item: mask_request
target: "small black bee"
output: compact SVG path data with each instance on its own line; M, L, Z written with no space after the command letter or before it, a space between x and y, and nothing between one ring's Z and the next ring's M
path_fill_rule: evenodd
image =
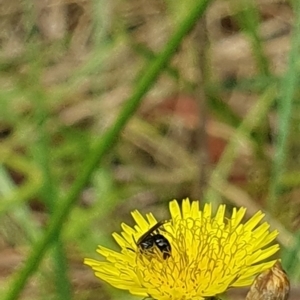
M157 229L163 225L165 223L169 221L160 221L149 229L149 230L140 237L137 242L137 246L139 247L142 252L147 251L151 251L155 245L163 254L163 258L166 259L171 256L171 246L168 240L162 235L158 233L157 234Z

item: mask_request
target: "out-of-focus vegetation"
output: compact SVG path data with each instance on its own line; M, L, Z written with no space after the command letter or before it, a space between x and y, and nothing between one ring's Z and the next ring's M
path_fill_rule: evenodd
M181 199L186 197L248 208L249 216L262 208L273 228L280 230L281 255L283 264L294 284L300 281L299 243L300 197L299 88L300 2L273 0L206 1L134 0L14 1L3 0L0 4L0 86L0 225L0 261L1 299L117 299L130 296L116 291L94 278L91 270L81 264L84 257L96 257L95 248L99 244L115 247L110 233L119 230L121 221L131 223L130 211L134 209L154 213L158 219L165 218L168 201L173 198Z

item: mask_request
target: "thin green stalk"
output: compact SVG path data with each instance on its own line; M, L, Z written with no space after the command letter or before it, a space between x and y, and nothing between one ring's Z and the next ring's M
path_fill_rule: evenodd
M231 0L232 7L233 11L236 11L236 18L241 27L248 38L253 56L255 60L256 65L261 77L270 78L271 73L268 58L265 53L264 48L263 42L260 36L260 14L258 10L257 5L253 0L238 0L240 1ZM268 132L269 124L267 119L261 125L254 133L257 144L255 155L261 160L266 160L263 148L268 136Z
M228 145L223 153L221 158L217 166L214 170L211 176L209 183L210 187L205 194L205 201L210 202L214 202L221 203L220 196L217 186L221 186L224 181L228 177L234 161L238 153L238 150L242 142L246 140L251 141L250 134L255 127L259 126L261 122L265 119L268 112L275 100L276 90L274 87L270 87L259 100L249 113L247 115L241 124L236 130L234 135L231 139Z
M65 300L72 299L72 288L69 276L68 275L68 269L69 269L66 252L61 236L55 241L53 249L52 260L54 260L54 271L52 276L55 276L55 284L57 292L57 293L59 297L58 299Z
M294 9L295 15L295 24L292 36L290 54L289 52L288 68L286 73L282 80L280 88L281 92L278 101L278 133L272 171L272 175L270 183L270 192L268 202L268 207L270 211L276 212L276 207L281 207L277 206L281 188L281 177L285 169L285 162L287 157L288 135L290 131L290 123L292 111L292 105L297 86L299 53L300 45L300 1L295 1Z
M236 16L238 21L240 25L248 36L250 40L251 44L251 48L257 63L257 66L261 74L266 76L270 76L270 69L269 62L264 52L262 40L259 36L259 13L257 8L252 0L242 0L238 2L231 0L233 11L238 11Z
M39 192L39 196L45 204L51 215L53 214L57 206L58 194L57 185L55 184L52 172L50 160L51 160L50 146L51 142L49 133L46 127L46 124L48 119L47 98L45 93L41 86L40 80L41 76L41 68L43 65L43 57L38 55L40 52L39 46L32 47L32 55L36 54L37 58L33 63L27 80L25 86L28 90L28 94L30 98L35 106L34 122L38 129L36 142L30 144L30 149L35 160L39 165L43 178L42 186ZM52 275L56 286L56 291L57 299L66 300L71 300L71 285L68 276L66 260L66 254L64 250L63 243L60 236L56 236L53 242L52 262L55 270Z
M283 77L281 87L281 94L278 103L279 124L277 142L270 186L270 195L268 201L269 210L276 213L280 207L279 199L282 187L281 183L282 177L286 167L285 164L288 153L288 135L290 131L290 125L294 95L298 86L297 82L299 65L298 60L299 62L300 36L299 34L300 30L300 1L293 1L294 9L294 17L295 23L292 35L291 44L291 49L289 55L288 68L285 76ZM297 237L297 241L295 245L292 249L287 249L283 254L284 267L290 272L294 273L299 267L299 259L295 259L299 250L300 244L300 235L298 232Z
M75 204L82 190L90 180L91 176L105 155L116 141L121 131L127 122L136 110L141 102L143 97L150 89L157 79L159 75L168 64L180 44L184 38L194 26L199 18L201 17L211 0L199 0L193 4L184 20L178 24L178 28L167 43L163 51L157 57L154 61L150 62L144 73L141 76L131 97L125 103L114 125L109 128L97 141L95 146L87 156L87 160L79 176L76 180L67 196L61 200L62 205L56 209L52 216L48 227L43 238L35 245L24 266L16 275L13 279L6 294L2 296L4 300L14 300L18 298L27 281L32 273L36 270L49 247L51 243L59 235L68 215Z
M46 123L48 118L48 114L45 103L46 101L45 95L37 85L37 89L34 88L32 94L32 99L35 99L36 109L35 119L37 126L39 126L37 142L33 144L31 148L33 152L33 155L40 166L43 176L43 184L41 188L40 195L41 199L43 199L50 213L53 214L57 206L58 193L50 165L51 154L50 153L50 138L46 128ZM54 265L54 271L52 275L56 286L57 298L63 300L69 300L72 298L71 293L71 284L68 275L68 271L66 255L62 239L58 235L53 242L52 262ZM35 72L34 77L40 72ZM37 77L34 82L39 82Z
M132 49L138 54L141 55L148 60L152 60L155 59L156 55L153 51L146 46L142 44L136 42L132 40L130 40L130 44ZM166 71L170 77L175 78L173 79L179 80L179 78L182 82L184 87L189 91L193 91L195 88L196 84L181 77L180 73L178 69L172 66L166 66Z

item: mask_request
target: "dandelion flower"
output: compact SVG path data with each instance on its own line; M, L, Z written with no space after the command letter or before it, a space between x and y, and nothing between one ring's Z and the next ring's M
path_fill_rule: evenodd
M205 204L203 210L200 210L198 201L189 202L189 199L184 199L181 208L176 200L171 201L169 205L171 218L156 229L155 233L167 240L171 246L170 253L167 257L155 243L150 249L141 249L141 245L137 243L142 236L158 222L151 213L144 217L137 211L131 212L136 224L133 228L123 223L121 234L113 233L113 237L121 248L120 253L101 246L96 251L106 259L102 261L86 258L84 263L92 267L96 276L117 288L127 290L132 294L159 300L200 300L220 294L232 287L241 287L251 285L256 275L270 268L275 264L276 260L267 259L279 250L278 244L269 246L278 234L277 230L270 232L268 223L259 224L265 215L260 211L245 223L241 222L246 212L246 208L234 209L230 218L225 217L226 205L220 205L215 215L212 214L212 204Z

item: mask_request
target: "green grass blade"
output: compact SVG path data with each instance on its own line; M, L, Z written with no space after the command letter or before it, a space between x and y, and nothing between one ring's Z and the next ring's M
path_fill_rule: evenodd
M236 17L240 25L246 34L249 38L251 44L251 48L254 56L256 60L257 66L260 73L266 76L270 76L270 71L269 62L264 52L263 46L263 42L259 35L259 27L260 23L258 10L256 6L252 0L243 0L238 2L238 6L236 1L231 1L231 3L233 10L237 10L237 14Z
M35 99L36 109L35 120L38 125L39 123L38 139L31 147L35 160L39 163L43 178L43 184L40 191L40 197L44 202L50 213L53 214L57 205L58 193L57 186L55 183L52 173L50 161L51 157L50 148L51 150L51 144L49 135L46 129L46 125L48 118L47 110L45 106L46 96L37 85L31 99ZM53 242L54 246L52 256L52 261L55 271L51 274L54 279L56 289L57 299L68 300L72 299L71 292L71 284L68 275L68 269L66 261L66 256L62 239L58 235Z
M43 238L35 245L24 266L16 275L10 285L7 293L1 297L5 300L13 300L17 299L30 276L36 269L47 251L51 243L58 236L65 221L85 185L89 182L91 176L104 156L116 141L121 131L141 102L143 97L155 82L160 74L167 65L178 47L184 38L194 26L205 10L207 6L211 1L209 0L202 0L196 2L190 7L188 15L179 23L178 28L167 43L162 52L158 55L156 59L149 64L141 76L131 97L127 100L116 121L107 131L104 135L99 138L95 146L87 156L87 160L80 175L75 182L67 196L59 201L63 204L53 213L48 229Z
M292 113L294 96L298 87L297 80L299 65L300 33L300 1L294 1L295 23L292 35L291 44L291 49L289 55L288 68L284 77L283 77L280 89L281 93L278 102L279 127L273 166L268 203L268 207L271 212L278 212L281 206L280 203L280 196L282 185L281 186L282 175L286 168L285 162L288 154L288 140L290 129L291 131L290 124ZM293 248L286 250L283 254L283 260L284 266L289 272L294 273L299 267L299 260L295 261L296 258L299 251L300 238L298 233L297 242Z
M244 119L241 124L236 130L235 133L228 144L210 178L209 183L210 187L205 195L205 201L210 202L220 203L221 201L219 192L217 187L222 185L222 184L228 177L230 173L234 160L238 154L238 150L242 141L251 141L250 135L254 128L260 125L261 121L265 120L267 114L275 100L276 90L274 86L266 90L264 94L260 98Z
M300 37L299 33L300 29L300 2L296 1L295 8L295 20L296 20L293 34L290 53L289 52L288 68L286 73L282 80L280 88L281 93L280 93L278 101L278 133L275 152L270 189L270 192L268 202L268 208L274 212L276 207L280 207L277 204L281 188L280 181L281 183L281 176L285 168L285 162L287 154L287 145L290 128L290 124L293 100L297 86L298 66L297 62L298 62L300 43Z

